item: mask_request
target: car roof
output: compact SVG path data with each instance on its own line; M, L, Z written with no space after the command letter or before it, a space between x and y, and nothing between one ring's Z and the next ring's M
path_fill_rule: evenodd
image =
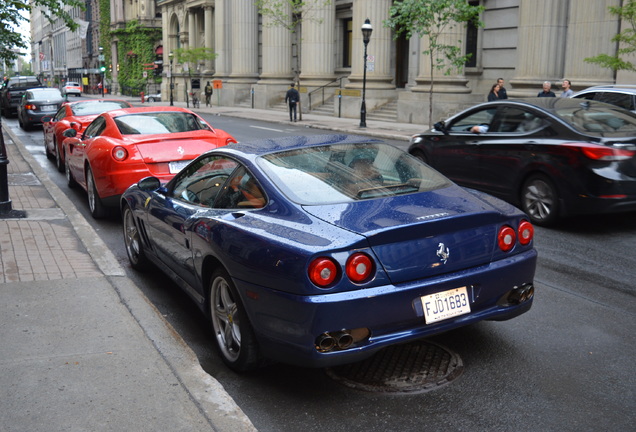
M126 108L115 110L109 111L102 114L104 114L113 117L130 114L146 113L157 112L179 112L192 113L192 111L188 109L180 107L174 106L150 106L148 107L140 107Z
M587 88L576 93L573 97L576 97L577 95L584 94L592 92L600 92L598 91L617 93L632 94L636 94L636 85L598 85L600 86L595 86Z
M219 150L224 150L235 151L256 156L264 155L270 153L309 147L339 144L356 144L377 143L382 141L375 139L356 135L336 134L326 134L322 135L296 136L268 139L264 139L247 142L236 143L226 147L219 148Z
M554 97L555 98L541 98L533 97L535 98L513 99L509 99L483 103L462 112L463 113L477 107L485 107L490 105L495 106L513 105L528 106L551 112L557 109L561 109L579 107L582 103L589 104L592 106L606 106L616 110L617 107L600 101L588 100L582 101L578 99Z

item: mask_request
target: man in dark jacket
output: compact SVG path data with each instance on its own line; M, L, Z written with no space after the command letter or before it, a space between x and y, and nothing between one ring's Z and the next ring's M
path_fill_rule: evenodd
M556 97L555 93L551 91L551 83L547 81L543 83L543 89L542 91L538 93L537 97Z
M294 89L295 85L293 82L290 89L286 93L285 102L289 104L289 109L290 121L297 122L297 105L300 100L300 96L298 90ZM293 112L293 118L291 117Z

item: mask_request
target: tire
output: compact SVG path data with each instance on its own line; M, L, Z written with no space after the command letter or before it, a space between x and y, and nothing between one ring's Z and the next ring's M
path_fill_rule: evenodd
M147 99L147 102L153 102L155 101L153 97L151 97Z
M132 210L129 205L124 205L123 216L123 230L124 242L127 254L131 267L136 270L145 270L148 266L148 260L144 251L140 234Z
M521 205L522 209L528 216L533 224L543 226L548 226L553 224L559 218L559 200L558 193L552 182L546 176L540 175L534 175L527 179L523 185L520 193Z
M208 296L210 318L217 347L225 364L233 370L241 372L257 369L263 362L255 336L239 296L228 273L223 270L216 270L212 276L209 287Z
M65 170L64 168L67 185L69 188L74 189L77 184L70 170L70 167L68 163L64 163ZM66 152L65 153L65 161L67 161L68 160Z
M427 164L428 164L428 159L424 151L418 149L414 149L411 154L418 159L423 162Z
M107 214L106 209L101 200L97 191L93 175L89 166L86 173L86 185L87 189L88 201L90 211L93 218L98 219L104 218Z
M47 144L45 140L44 141L44 146L45 154L47 158L47 159L52 160L54 159L54 155L50 152L49 152Z
M63 161L62 160L60 152L56 139L53 139L54 154L55 158L55 162L58 172L62 173L65 172L65 165Z

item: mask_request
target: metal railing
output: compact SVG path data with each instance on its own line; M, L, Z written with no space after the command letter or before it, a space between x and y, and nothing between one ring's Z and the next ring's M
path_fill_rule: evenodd
M324 85L315 89L308 93L309 111L313 110L312 99L312 95L320 91L322 95L322 103L317 106L321 106L325 104L325 88L330 87L334 87L331 85L337 82L340 89L342 86L342 81L345 77L344 76L335 79Z

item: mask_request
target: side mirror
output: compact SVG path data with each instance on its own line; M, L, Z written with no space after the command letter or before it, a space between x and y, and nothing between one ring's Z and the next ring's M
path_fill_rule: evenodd
M443 134L448 134L448 130L446 128L445 122L443 121L441 121L434 124L434 129L438 131L445 133Z
M77 136L77 132L75 129L71 128L69 129L68 129L63 132L63 136L67 137L72 138Z
M139 189L145 192L151 192L156 190L160 188L161 187L161 183L159 179L155 177L146 177L142 179L137 184Z

